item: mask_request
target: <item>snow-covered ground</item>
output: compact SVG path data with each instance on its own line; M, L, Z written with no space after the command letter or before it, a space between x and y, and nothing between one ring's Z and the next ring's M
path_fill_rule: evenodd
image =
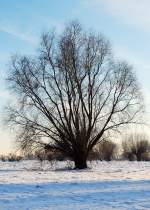
M50 164L46 162L42 164L37 161L29 161L14 162L0 162L0 210L63 210L79 210L84 209L103 210L116 209L139 210L150 209L150 162L133 162L123 161L101 162L95 162L89 163L90 168L86 170L70 170L72 163L68 162L57 162L54 164Z

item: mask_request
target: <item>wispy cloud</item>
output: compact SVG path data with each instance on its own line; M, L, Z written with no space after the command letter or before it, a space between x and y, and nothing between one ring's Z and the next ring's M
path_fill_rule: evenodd
M0 23L0 32L3 32L11 35L18 38L19 39L29 43L36 46L38 44L39 40L39 35L40 34L36 35L35 34L36 29L33 34L31 31L23 31L19 29L19 28L12 24L13 25L6 23ZM61 33L64 28L64 22L60 20L56 20L48 17L42 17L41 20L41 28L40 28L37 30L41 30L42 33L42 30L46 31L50 29L53 29L57 31L55 32Z
M27 32L21 31L16 27L12 25L6 24L1 24L0 22L0 31L3 32L7 33L20 39L21 40L31 43L32 45L36 45L38 42L38 38L31 33L32 32Z

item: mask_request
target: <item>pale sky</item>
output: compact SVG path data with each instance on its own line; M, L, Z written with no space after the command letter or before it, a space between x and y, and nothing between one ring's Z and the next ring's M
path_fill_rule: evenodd
M5 79L7 76L8 66L8 62L12 54L18 53L30 55L34 53L38 47L40 35L43 31L47 31L54 28L60 33L63 29L66 22L76 19L79 20L86 29L92 29L93 31L100 32L108 38L112 44L115 55L124 59L134 66L138 79L141 84L145 98L148 119L150 124L150 119L149 115L150 109L150 50L150 11L149 13L150 4L150 0L71 0L4 0L0 0L0 85L0 110L1 120L3 117L3 111L2 107L8 102L8 98L12 97L5 88ZM3 126L1 121L0 132L0 153L10 152L13 147L13 132L10 134Z

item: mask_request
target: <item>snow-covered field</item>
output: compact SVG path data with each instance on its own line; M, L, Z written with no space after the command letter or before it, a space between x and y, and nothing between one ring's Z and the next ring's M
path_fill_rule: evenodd
M68 162L57 162L54 164L50 164L46 162L41 165L38 161L29 161L14 162L0 162L0 210L57 210L79 210L83 209L104 210L116 209L139 210L150 209L150 162L133 162L123 161L101 162L95 162L89 163L90 169L80 171L78 170L70 170L72 163Z

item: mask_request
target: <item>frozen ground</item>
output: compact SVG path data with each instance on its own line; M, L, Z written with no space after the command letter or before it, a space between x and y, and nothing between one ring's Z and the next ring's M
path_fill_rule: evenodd
M123 161L121 162L117 161L92 163L92 168L80 171L78 170L69 170L71 163L63 162L57 162L51 165L46 162L42 165L36 161L22 161L18 163L0 162L0 210L57 210L76 210L80 209L107 210L114 209L139 210L150 209L150 162L131 162Z

